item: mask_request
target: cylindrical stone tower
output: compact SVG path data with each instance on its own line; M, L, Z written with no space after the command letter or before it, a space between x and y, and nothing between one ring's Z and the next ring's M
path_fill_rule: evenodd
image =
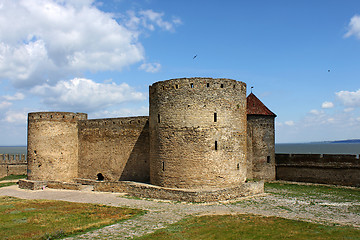
M28 114L28 141L27 148L28 170L28 180L53 180L57 181L70 182L78 176L78 131L77 124L78 120L87 120L87 114L82 113L60 112L37 112Z
M150 106L150 180L152 184L165 187L180 188L220 188L233 186L245 182L246 176L246 83L229 79L195 78L180 78L155 83L149 88Z

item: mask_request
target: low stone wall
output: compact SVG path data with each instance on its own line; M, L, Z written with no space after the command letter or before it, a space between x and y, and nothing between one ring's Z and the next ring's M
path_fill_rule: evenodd
M276 154L276 179L279 180L305 182L351 186L360 187L360 161L358 155L343 155L321 154Z
M86 179L75 179L76 183L69 183L54 181L43 181L23 180L19 180L19 187L23 189L36 190L40 190L46 187L60 189L80 190L82 188L82 184L87 185L94 185L94 191L107 192L113 192L126 193L132 196L136 197L157 199L178 201L191 202L214 202L238 199L238 198L260 194L264 192L264 181L254 182L248 182L231 188L215 189L204 190L202 189L187 189L165 188L149 184L126 181L109 182L107 181L97 181Z
M11 175L26 175L27 173L27 160L25 156L25 154L0 154L0 178Z
M250 196L263 193L264 191L264 181L256 182L249 182L233 187L229 188L205 190L201 189L188 189L166 188L149 184L133 182L123 181L119 182L97 182L94 186L94 191L113 192L125 192L132 196L146 198L180 201L191 202L213 202L237 199L241 197Z

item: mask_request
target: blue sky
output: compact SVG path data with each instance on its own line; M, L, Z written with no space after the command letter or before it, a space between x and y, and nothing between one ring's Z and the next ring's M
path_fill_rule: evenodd
M247 83L249 93L251 85L256 96L276 114L276 143L319 141L360 138L360 0L311 0L294 1L284 0L224 1L200 0L196 1L132 0L95 1L87 0L0 0L0 145L26 145L26 120L28 112L41 111L64 111L87 112L90 118L97 118L148 115L148 86L157 81L183 77L218 77L235 79Z

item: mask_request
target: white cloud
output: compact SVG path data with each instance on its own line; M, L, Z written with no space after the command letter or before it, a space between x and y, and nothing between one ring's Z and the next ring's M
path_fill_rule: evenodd
M346 108L345 107L344 112L348 113L346 112L351 112L355 110L354 108Z
M136 91L127 84L125 83L118 85L114 83L109 84L105 83L97 83L88 79L76 78L69 81L60 81L54 87L47 84L34 87L31 91L32 93L44 98L43 103L56 109L78 111L88 111L90 112L105 109L110 106L126 102L136 101L140 101L146 98L144 94Z
M159 13L152 10L146 10L135 13L127 19L116 21L114 15L100 11L92 0L71 1L59 0L14 0L12 1L3 1L0 10L0 80L5 79L9 80L17 87L30 87L47 83L52 86L59 80L75 76L84 71L103 71L112 70L121 71L123 68L142 61L145 57L144 49L138 39L143 30L139 26L154 30L155 27L169 31L173 31L175 26L181 23L180 19L165 22L163 13Z
M345 37L355 36L356 38L360 39L360 16L358 15L354 15L351 19L349 24L348 27L349 28L347 32L344 36Z
M138 68L141 70L143 70L147 72L153 73L158 72L161 68L161 64L159 63L144 63Z
M109 110L99 111L94 113L89 116L92 118L116 118L120 117L139 116L148 116L149 114L148 107L142 106L141 107L135 108L122 108L118 110L108 111Z
M140 21L144 27L148 29L153 31L155 28L154 24L155 25L163 30L172 31L174 30L174 26L177 25L181 24L181 20L178 18L173 18L172 22L168 21L164 21L163 18L164 13L155 12L152 10L145 10L139 12L140 18L137 18L136 21Z
M335 93L337 98L344 106L351 107L360 107L360 89L354 92L348 91L342 91Z
M295 125L294 121L285 121L285 123L284 124L288 126L294 126Z
M9 101L23 100L25 97L25 95L21 93L18 92L16 93L12 96L11 95L7 95L3 96L3 98Z
M0 109L4 109L9 107L13 104L12 103L7 101L4 101L0 102Z
M22 124L26 123L27 118L27 114L25 112L9 111L5 113L5 121L9 122L10 123L17 123Z
M327 109L335 107L333 106L335 105L331 102L326 102L328 101L324 102L323 102L321 107L324 109Z
M321 111L318 111L320 110L313 109L312 111L311 109L309 113L313 115L321 115L325 112Z

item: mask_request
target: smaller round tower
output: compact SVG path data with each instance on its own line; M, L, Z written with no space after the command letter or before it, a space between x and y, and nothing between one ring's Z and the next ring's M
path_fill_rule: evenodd
M61 112L35 112L28 114L28 139L27 148L28 170L28 179L40 181L45 180L52 180L57 181L70 182L78 176L78 120L87 120L87 114L83 113Z

